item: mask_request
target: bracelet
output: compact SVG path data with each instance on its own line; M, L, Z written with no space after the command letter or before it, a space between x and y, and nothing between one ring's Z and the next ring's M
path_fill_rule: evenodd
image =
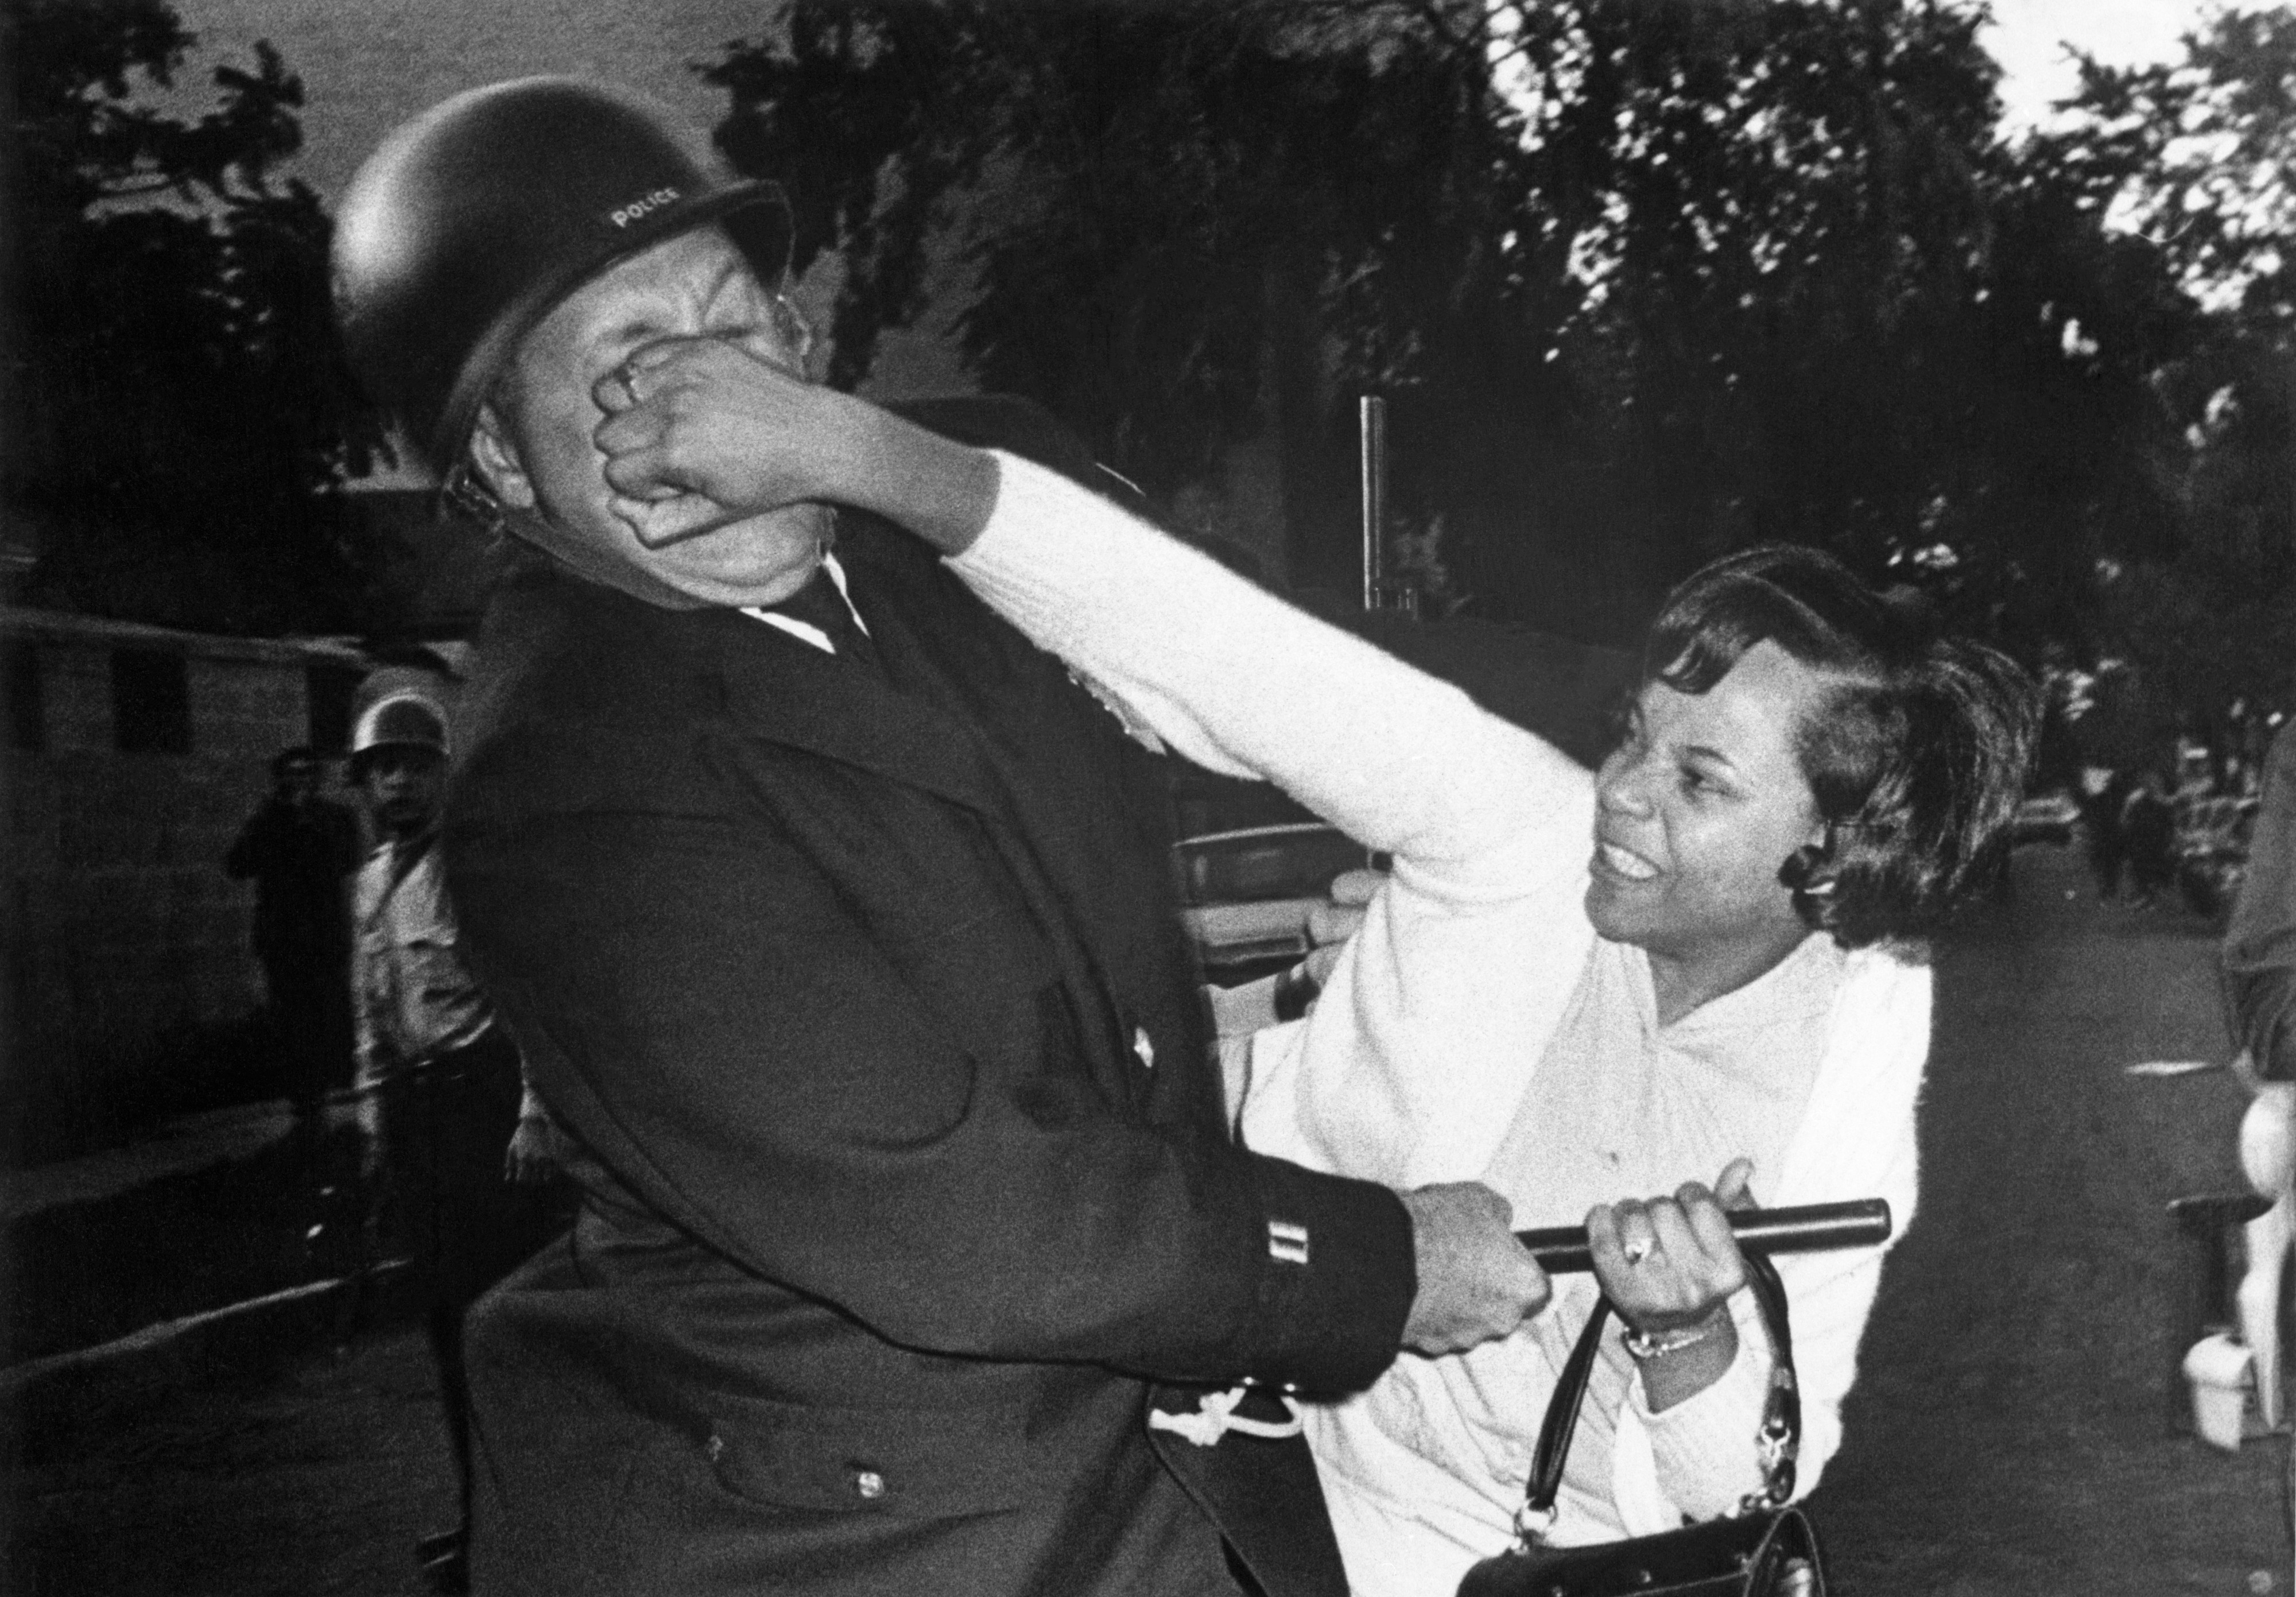
M1320 983L1310 974L1304 962L1287 969L1277 977L1271 995L1272 1011L1277 1021L1289 1021L1301 1019L1320 994Z
M1718 1306L1706 1319L1689 1326L1650 1333L1629 1328L1620 1339L1627 1352L1638 1362L1647 1362L1677 1354L1708 1340L1718 1333L1729 1317L1726 1306Z

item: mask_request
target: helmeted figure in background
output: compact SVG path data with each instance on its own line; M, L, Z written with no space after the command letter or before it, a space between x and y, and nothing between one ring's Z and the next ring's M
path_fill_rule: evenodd
M351 1052L345 881L359 863L359 825L350 811L320 794L322 766L313 749L299 747L283 750L271 763L274 791L243 826L225 858L227 875L257 883L250 942L265 973L267 1011L285 1070L287 1093L299 1117L308 1124L328 1090L347 1084Z
M641 539L603 474L597 393L636 351L668 339L709 337L801 372L809 337L783 295L786 217L769 185L715 178L654 111L592 85L535 78L459 95L392 135L347 193L337 230L337 299L354 364L463 502L494 518L522 561L495 595L480 640L446 822L446 857L472 963L514 1027L587 1196L575 1231L488 1296L469 1331L480 1467L472 1575L487 1593L1215 1593L1236 1590L1239 1559L1274 1597L1343 1589L1309 1462L1295 1440L1151 1445L1148 1381L1357 1388L1410 1344L1438 1352L1505 1333L1546 1294L1491 1193L1469 1183L1403 1194L1253 1155L1233 1143L1169 872L1168 802L1144 753L1062 670L971 596L925 549L870 516L799 504L680 542Z
M456 928L439 861L438 823L449 746L446 713L437 700L403 688L381 696L358 714L353 739L352 774L368 796L380 841L356 879L353 978L362 1113L370 1170L381 1187L377 1232L410 1251L423 1300L462 1500L461 1524L425 1541L419 1553L436 1587L463 1591L471 1484L470 1401L463 1350L463 1317L478 1297L545 1241L561 1219L539 1188L555 1170L546 1111L523 1086L518 1049L460 957Z

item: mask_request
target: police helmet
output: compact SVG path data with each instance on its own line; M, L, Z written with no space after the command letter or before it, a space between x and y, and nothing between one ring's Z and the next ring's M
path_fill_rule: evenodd
M722 224L768 285L778 283L788 264L791 223L780 191L772 184L718 176L661 111L629 94L575 78L528 78L468 91L431 108L390 134L355 176L338 215L332 253L335 306L350 363L372 398L389 411L436 471L449 474L467 444L480 403L526 333L564 298L611 266L672 236L707 224Z
M418 748L433 751L443 760L451 751L447 721L442 704L423 692L400 689L378 698L359 712L354 725L350 755L350 771L354 780L363 779L373 752L384 748Z

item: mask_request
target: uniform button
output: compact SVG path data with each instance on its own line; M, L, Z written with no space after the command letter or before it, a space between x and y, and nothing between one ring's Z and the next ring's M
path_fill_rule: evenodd
M882 1473L870 1470L863 1470L857 1472L855 1478L855 1487L859 1496L865 1500L875 1500L883 1496L888 1486Z
M1144 1028L1136 1027L1133 1046L1136 1055L1145 1069L1152 1069L1154 1066L1154 1050L1152 1040Z
M714 1463L720 1460L726 1447L726 1442L722 1436L713 1433L706 1438L703 1450L709 1461Z

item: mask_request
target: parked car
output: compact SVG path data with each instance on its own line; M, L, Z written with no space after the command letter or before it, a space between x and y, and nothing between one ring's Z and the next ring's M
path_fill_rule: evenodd
M1333 878L1378 862L1364 848L1328 823L1303 823L1252 827L1191 838L1175 845L1186 922L1210 979L1228 985L1286 967L1305 955L1310 946L1307 921L1313 908L1325 901Z
M2038 842L2063 846L2071 843L2079 816L2079 804L2069 792L2058 790L2030 795L2021 803L2013 819L2011 837L2013 846Z

